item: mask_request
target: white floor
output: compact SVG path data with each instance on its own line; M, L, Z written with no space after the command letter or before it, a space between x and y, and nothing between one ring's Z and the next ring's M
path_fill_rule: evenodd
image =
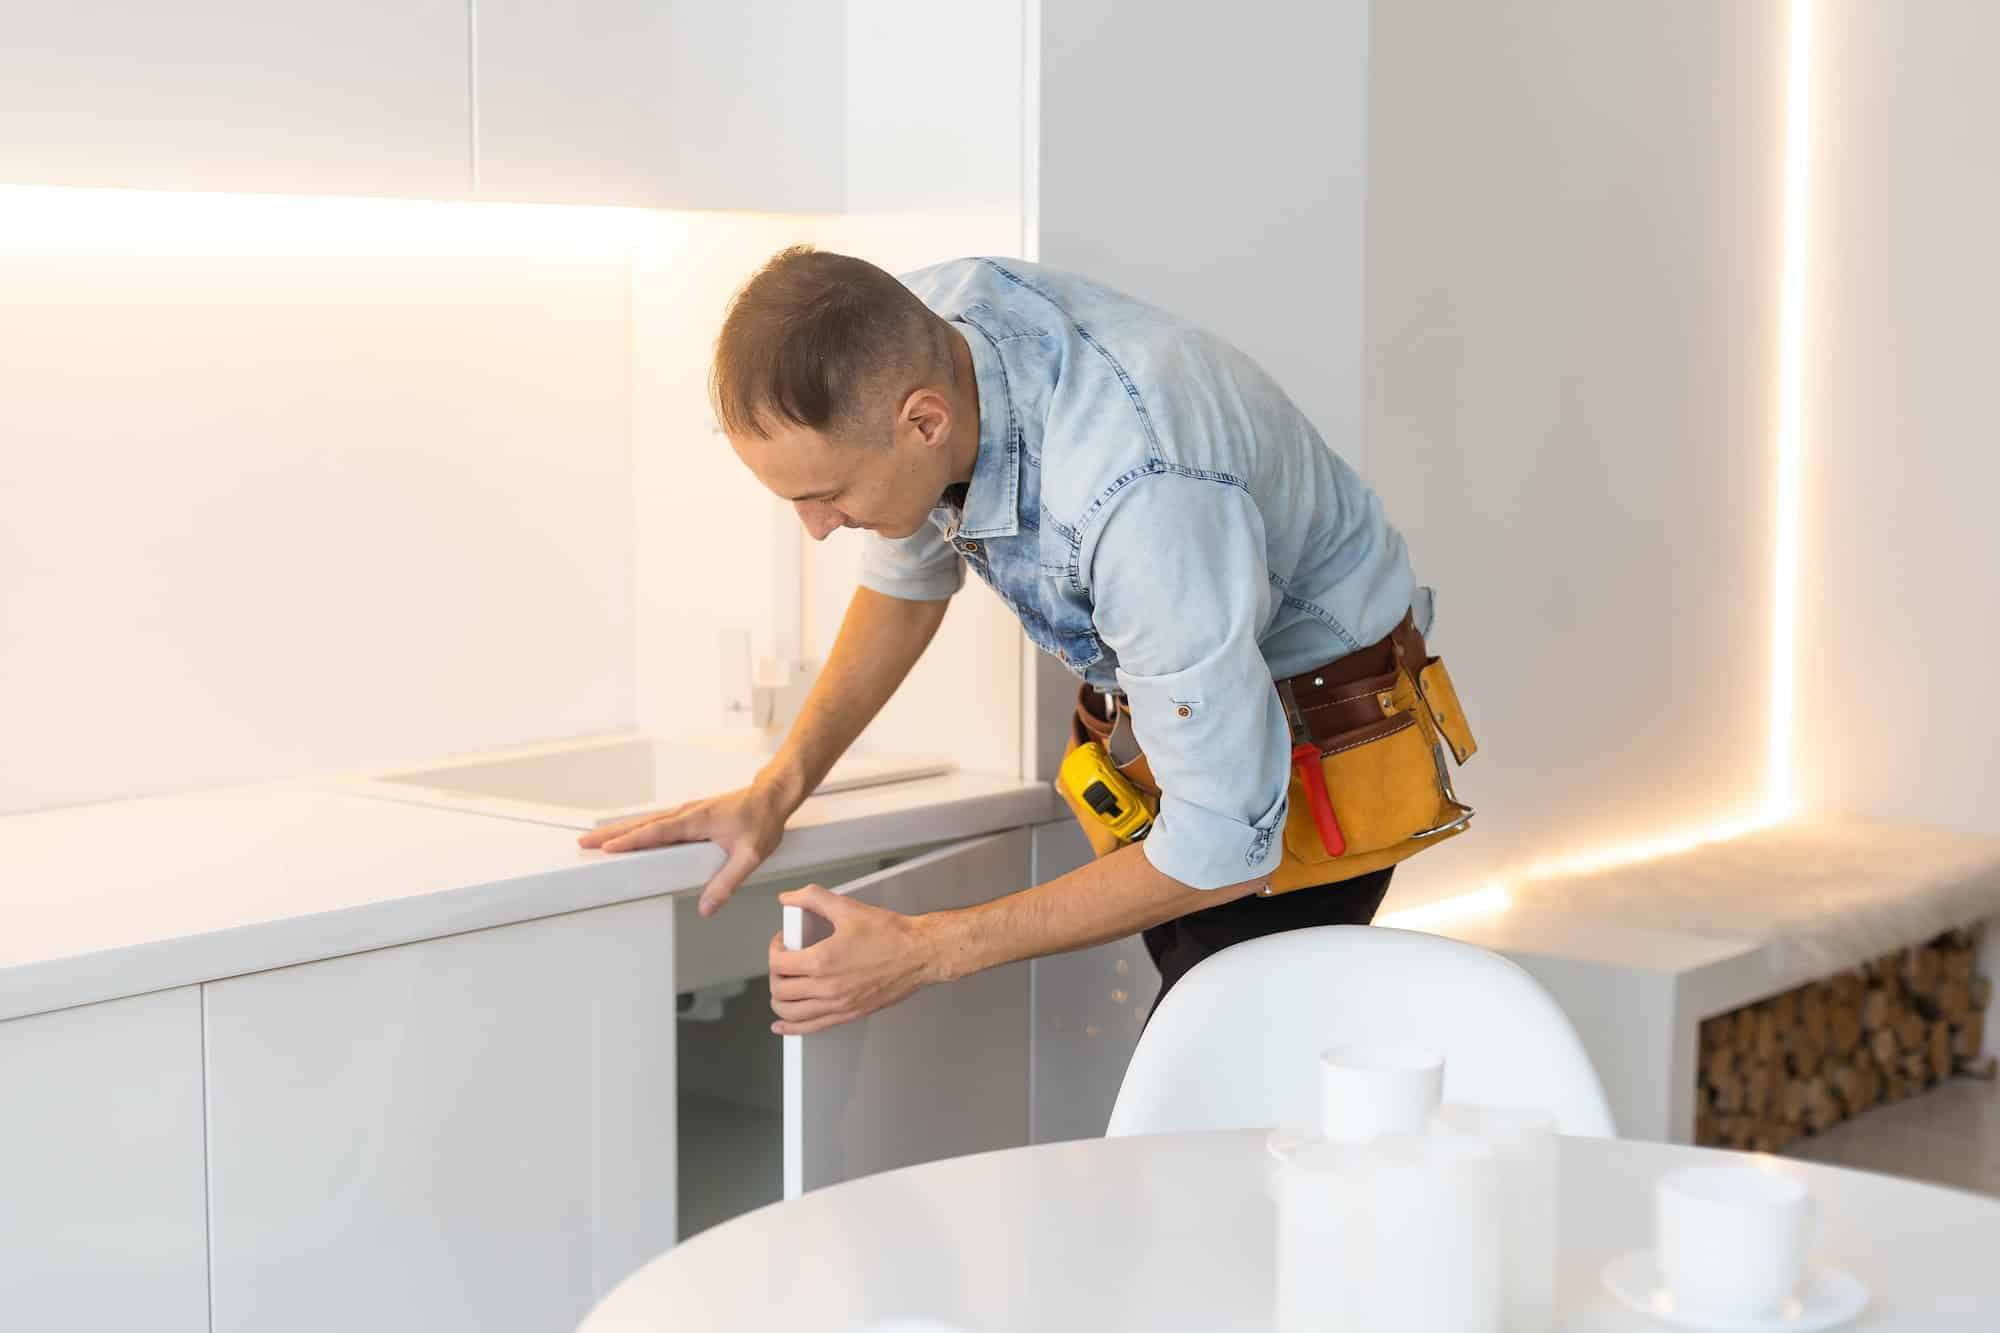
M1809 1160L1895 1175L2000 1196L2000 1083L1961 1077L1905 1101L1876 1108L1821 1135L1796 1141L1786 1154Z

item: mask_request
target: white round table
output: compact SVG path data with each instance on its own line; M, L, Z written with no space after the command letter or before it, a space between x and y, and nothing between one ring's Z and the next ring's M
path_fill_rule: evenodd
M712 1229L652 1261L609 1293L578 1333L629 1333L646 1330L844 1333L892 1317L936 1319L973 1333L1270 1330L1273 1318L1275 1209L1264 1190L1268 1163L1263 1130L1076 1141L982 1154L877 1175L773 1205ZM1854 1333L1964 1333L2000 1329L2000 1200L1890 1178L1780 1158L1773 1168L1808 1183L1822 1219L1813 1256L1860 1277L1873 1296ZM1563 1139L1559 1157L1559 1329L1566 1333L1660 1330L1668 1326L1622 1308L1599 1282L1605 1261L1651 1243L1653 1181L1671 1167L1743 1156L1635 1141Z

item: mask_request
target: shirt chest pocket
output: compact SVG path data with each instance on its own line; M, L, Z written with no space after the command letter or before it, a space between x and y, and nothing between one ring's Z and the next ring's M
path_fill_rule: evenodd
M1088 608L1051 594L1031 602L1010 602L1030 639L1044 651L1055 655L1078 676L1103 656L1103 649L1090 618Z
M967 561L978 575L990 585L1016 616L1029 638L1042 650L1056 656L1079 675L1103 656L1103 649L1091 620L1089 605L1080 599L1062 596L1053 577L1042 572L1038 566L1025 561L994 561L978 553L967 553Z

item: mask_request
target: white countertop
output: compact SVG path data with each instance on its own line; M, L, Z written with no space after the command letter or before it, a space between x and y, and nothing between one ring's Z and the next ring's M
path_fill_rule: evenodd
M63 808L0 818L0 1020L655 895L697 891L724 860L721 850L705 842L614 856L577 847L575 830L373 799L300 782ZM956 772L939 777L814 797L792 819L785 841L760 873L779 874L915 845L973 836L1061 817L1064 809L1047 784Z

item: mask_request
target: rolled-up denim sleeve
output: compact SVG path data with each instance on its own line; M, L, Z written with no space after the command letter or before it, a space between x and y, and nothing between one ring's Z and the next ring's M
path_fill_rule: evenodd
M1257 640L1273 596L1264 558L1264 524L1247 491L1231 481L1170 471L1147 474L1128 484L1101 516L1088 560L1097 632L1119 657L1118 681L1129 699L1136 734L1162 792L1160 814L1142 847L1155 869L1196 889L1218 889L1269 873L1280 861L1289 774L1288 728Z
M963 560L934 524L929 523L908 538L888 539L870 532L864 545L858 583L884 595L910 600L931 601L950 599L962 586L965 578Z

